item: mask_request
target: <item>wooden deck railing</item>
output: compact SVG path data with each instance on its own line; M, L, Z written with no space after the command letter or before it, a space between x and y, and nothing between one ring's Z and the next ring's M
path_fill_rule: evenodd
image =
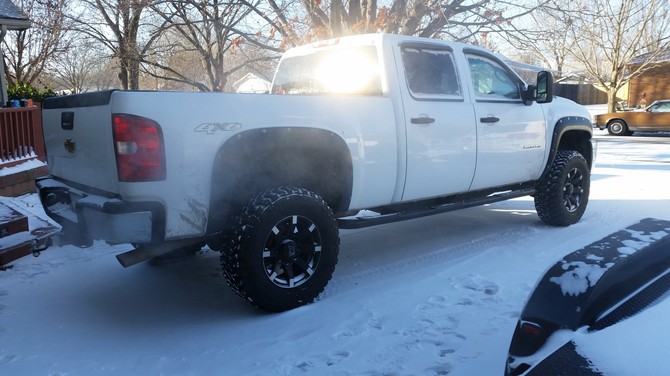
M0 108L0 168L10 167L35 158L40 160L46 163L46 153L43 136L40 106L36 106L13 108Z

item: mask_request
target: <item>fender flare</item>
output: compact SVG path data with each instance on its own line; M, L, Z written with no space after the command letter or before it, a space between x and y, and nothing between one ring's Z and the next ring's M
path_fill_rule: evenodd
M586 118L578 116L568 116L562 118L557 121L553 129L551 145L547 162L541 175L540 180L544 178L548 173L557 155L559 150L564 149L568 145L572 146L584 156L590 168L592 168L594 160L594 150L591 142L592 136L592 128L591 121ZM582 137L581 134L589 136L587 137Z

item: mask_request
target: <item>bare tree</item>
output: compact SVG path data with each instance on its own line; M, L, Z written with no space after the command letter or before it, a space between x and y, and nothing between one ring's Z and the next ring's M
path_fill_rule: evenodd
M68 21L65 15L68 11L68 0L13 0L32 21L33 25L30 29L19 31L9 31L4 40L5 64L8 83L13 85L18 83L35 85L50 61L70 48L71 40L67 34Z
M101 54L90 41L80 39L81 42L74 44L71 48L56 59L51 62L50 69L55 80L62 89L66 89L70 94L77 94L87 91L90 87L93 76L97 73Z
M669 0L650 0L643 2L632 0L625 0L614 2L606 0L592 0L581 4L580 17L574 19L571 36L577 41L572 50L573 56L598 83L607 89L608 101L608 112L614 112L617 92L633 78L654 67L659 56L670 48L670 19L668 13ZM634 58L645 53L644 60L635 65L631 65Z
M286 45L295 45L314 40L368 32L382 32L466 41L476 37L482 33L518 33L519 31L510 21L528 14L538 6L533 2L520 2L501 0L477 0L473 1L455 0L396 0L385 2L379 2L375 0L300 0L295 3L281 4L273 0L266 0L269 10L260 8L259 15L264 16L271 26L273 32L278 33L287 41ZM268 17L269 11L275 14L274 18Z
M78 0L83 7L83 12L76 17L77 27L79 31L98 41L110 51L112 56L119 64L119 72L118 77L123 88L135 90L140 88L140 64L143 58L151 47L158 34L152 31L161 27L151 23L142 23L154 0Z
M541 65L553 69L557 78L563 77L576 43L573 31L575 20L581 17L580 11L583 6L573 0L552 0L542 5L529 15L530 26L523 35L515 38L505 38L516 50L517 59L527 63Z
M153 56L145 61L154 67L149 67L144 71L150 75L169 80L186 83L202 91L224 91L230 75L253 63L277 58L277 54L251 56L247 52L259 46L276 50L260 41L260 26L249 24L249 19L261 0L247 1L226 1L212 0L207 2L196 0L185 0L183 1L167 1L157 2L152 9L163 18L165 24L161 41L171 40L161 46L155 45L170 53L161 53L158 47ZM198 57L201 63L201 71L205 76L205 80L201 80L188 73L193 69L188 65L181 67L171 58L176 55L188 57L190 52ZM155 71L156 66L161 71Z
M113 61L103 58L99 58L103 55L97 55L100 57L91 64L93 68L92 72L89 75L87 86L92 90L106 90L119 88L119 84L117 70L117 64Z

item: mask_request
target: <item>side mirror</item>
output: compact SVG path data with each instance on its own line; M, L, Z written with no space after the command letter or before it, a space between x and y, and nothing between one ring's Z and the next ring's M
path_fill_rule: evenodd
M552 102L553 98L553 88L554 84L553 80L553 76L550 72L546 71L539 71L537 77L537 92L536 99L537 103L548 103Z

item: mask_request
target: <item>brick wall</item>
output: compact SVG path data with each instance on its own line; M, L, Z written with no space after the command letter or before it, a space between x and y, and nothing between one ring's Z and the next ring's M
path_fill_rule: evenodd
M629 85L628 105L632 107L644 104L643 97L646 98L646 104L650 104L657 100L666 99L670 99L670 62L651 69L639 76L632 79Z

